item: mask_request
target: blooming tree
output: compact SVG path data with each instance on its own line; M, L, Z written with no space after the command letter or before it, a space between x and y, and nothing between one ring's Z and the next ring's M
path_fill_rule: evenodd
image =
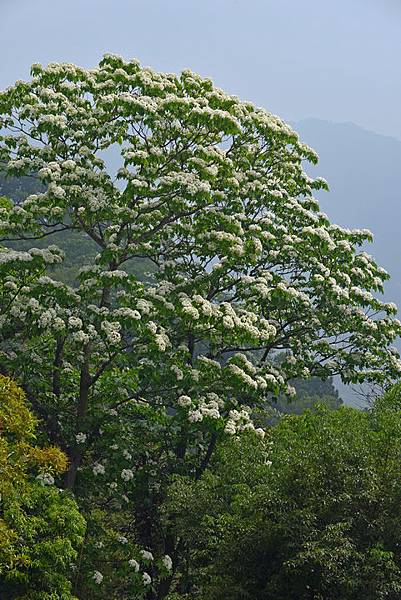
M157 508L162 501L166 482L174 472L200 478L220 438L254 428L253 414L278 394L293 395L289 379L340 375L345 382L384 381L398 376L401 366L397 351L389 346L401 330L395 307L376 298L388 276L361 247L371 236L367 230L350 230L331 224L312 194L328 185L322 180L308 178L301 165L306 159L316 164L317 156L282 120L213 86L212 82L186 70L180 75L159 73L108 54L95 69L86 70L70 64L33 65L30 82L19 82L0 94L0 163L6 175L36 177L41 188L18 204L0 204L0 232L4 243L51 238L59 232L81 232L98 246L98 256L82 267L73 288L51 278L51 265L63 260L56 246L23 252L4 249L0 254L0 358L3 368L19 377L32 397L39 399L39 410L52 440L64 446L71 461L65 486L75 490L89 510L101 490L136 516L129 533L141 547L154 551L155 561L131 555L131 572L140 578L148 597L163 598L171 586L180 550L176 539L159 525ZM134 260L148 264L148 276L142 281L129 271ZM104 586L108 581L99 567L91 571L91 586ZM120 158L120 168L113 174L108 156ZM283 360L273 361L278 351L286 353Z

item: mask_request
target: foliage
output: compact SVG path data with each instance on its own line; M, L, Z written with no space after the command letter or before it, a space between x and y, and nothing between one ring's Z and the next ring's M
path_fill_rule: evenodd
M54 486L54 477L65 471L67 467L67 457L56 447L41 447L35 444L37 420L28 408L24 393L11 379L0 375L0 593L2 599L72 600L70 579L74 576L70 565L78 558L78 550L83 540L85 524L73 499Z
M109 54L91 71L68 64L33 65L31 81L17 83L0 94L0 162L7 177L36 177L42 189L11 206L0 207L1 241L9 247L0 253L0 367L22 381L52 443L62 445L70 460L65 486L74 492L88 519L88 533L75 591L84 598L128 598L134 594L162 600L174 586L185 560L174 528L163 520L161 510L171 480L176 474L199 480L217 448L228 436L246 432L263 437L264 433L253 421L272 399L295 394L291 379L340 375L344 381L388 381L400 374L401 363L391 345L401 327L394 317L397 308L374 297L388 276L361 247L372 236L365 230L349 230L330 224L312 194L327 186L323 180L312 180L303 172L302 161L318 161L316 156L281 119L225 93L189 70L178 75L158 73ZM98 252L86 251L83 269L69 273L70 286L52 277L52 270L63 265L63 251L55 246L32 247L33 241L64 239L68 248L73 239L77 255L83 238ZM121 162L116 178L107 167L106 151L117 154ZM135 261L154 266L146 278L135 275ZM286 358L277 365L273 357L283 350Z
M191 596L209 600L220 598L277 600L321 598L327 600L397 599L401 592L401 553L398 539L401 532L401 398L399 385L380 401L371 413L343 407L333 412L322 406L319 410L299 416L286 416L270 433L268 441L234 439L226 445L201 481L194 483L185 478L178 479L172 487L166 513L176 524L177 534L186 546L189 565L187 589Z
M334 386L332 378L326 380L322 380L316 377L304 380L300 379L294 379L291 383L296 390L296 396L288 400L287 398L278 398L277 403L278 410L282 413L300 414L307 409L312 408L318 403L323 404L333 409L339 408L342 404L342 400L339 396L338 392Z

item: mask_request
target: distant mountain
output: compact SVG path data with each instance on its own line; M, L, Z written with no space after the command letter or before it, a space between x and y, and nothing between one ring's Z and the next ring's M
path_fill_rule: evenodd
M386 300L396 302L401 309L401 141L365 130L352 123L336 123L313 119L308 119L292 125L302 140L314 148L319 154L319 164L315 167L308 168L309 174L322 176L328 181L330 192L322 192L319 197L323 211L327 213L331 220L346 227L358 227L370 229L374 235L374 243L365 248L391 275L391 280L386 284L385 295Z

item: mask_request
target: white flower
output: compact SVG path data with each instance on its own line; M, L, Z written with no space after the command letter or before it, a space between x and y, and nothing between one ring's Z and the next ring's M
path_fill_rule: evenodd
M128 460L132 459L132 454L128 451L125 449L123 452L123 457Z
M118 536L116 540L122 544L127 544L128 542L127 538L124 536Z
M116 310L114 314L118 315L118 316L131 318L136 320L140 320L141 318L141 314L136 310L127 307L123 307Z
M34 310L38 309L40 306L39 302L34 298L30 298L30 299L28 302L28 306ZM11 282L7 282L15 286L15 290L17 287L17 286ZM7 284L5 284L4 287L7 287Z
M191 422L199 422L203 420L203 416L200 410L195 410L188 413L188 420Z
M42 473L37 476L36 479L42 486L51 485L55 484L54 483L54 479L52 475L48 473Z
M256 434L263 439L265 436L265 430L264 430L261 428L256 428L255 431Z
M76 442L79 444L85 443L87 438L87 435L85 434L86 433L80 432L75 435Z
M157 334L155 337L155 342L159 350L163 352L170 344L169 338L168 338L166 334L160 333L162 334Z
M165 567L168 571L171 571L173 565L171 557L169 555L165 555L162 560L162 562Z
M110 344L114 345L118 344L121 340L121 335L116 331L109 331L107 334L107 339Z
M51 186L53 187L49 188L50 190L56 198L62 198L65 196L65 192L64 189L59 186Z
M230 329L234 328L234 322L232 318L228 315L227 315L223 317L223 324L225 327L226 328Z
M114 345L119 343L121 339L121 336L119 332L121 328L121 324L119 322L115 322L103 321L101 324L101 329L105 332L107 339L109 343Z
M144 560L153 561L154 559L152 553L146 550L141 550L141 555Z
M202 414L206 416L208 416L215 419L219 419L220 417L220 413L218 409L219 408L213 408L203 407L202 410Z
M95 464L92 470L94 474L94 475L98 476L97 475L101 474L101 475L105 473L105 467L101 464Z
M149 330L151 333L156 334L157 330L157 326L153 321L149 321L148 325L147 326Z
M232 420L228 420L224 430L227 433L231 435L233 435L236 433L236 429L235 422Z
M89 342L90 337L81 330L73 333L73 339L78 342L83 343L85 344Z
M183 374L182 370L177 366L176 365L172 365L171 367L171 371L175 374L177 380L182 380L184 375Z
M151 309L151 307L149 303L145 300L143 299L139 299L137 305L137 309L144 313L145 314L149 314Z
M68 159L70 160L65 160L63 163L63 167L67 169L75 169L76 165L75 161Z
M134 559L130 559L128 562L129 566L133 568L134 568L135 572L138 572L139 570L139 563Z
M192 401L190 397L185 395L183 395L179 397L177 402L179 406L183 407L190 406Z
M103 576L101 572L97 571L95 571L93 577L93 579L97 585L101 584L103 580Z
M64 329L65 325L64 321L59 317L55 317L53 325L56 330L60 330Z
M68 319L68 323L70 327L74 328L81 329L83 324L81 319L77 317L72 316Z
M121 477L124 481L128 482L129 480L133 479L134 475L133 471L130 469L123 469L121 472Z
M149 585L151 582L152 581L150 575L148 573L144 572L142 578L144 585Z

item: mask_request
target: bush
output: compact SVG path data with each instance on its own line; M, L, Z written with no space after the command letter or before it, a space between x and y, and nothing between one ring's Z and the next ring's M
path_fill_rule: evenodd
M84 520L78 511L75 501L67 494L60 491L54 484L54 477L67 469L66 455L57 447L41 447L35 444L37 420L27 406L24 392L10 379L0 375L0 597L5 600L11 599L28 600L71 600L71 577L73 573L73 562L77 559L78 549L82 542L85 529Z

